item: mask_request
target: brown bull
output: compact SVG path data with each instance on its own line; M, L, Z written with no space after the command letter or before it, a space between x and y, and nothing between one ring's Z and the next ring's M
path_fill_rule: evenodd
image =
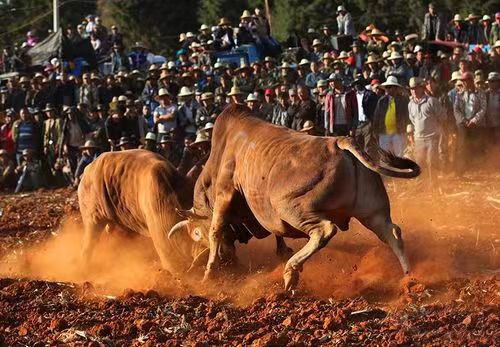
M209 278L217 262L223 238L228 239L223 233L244 228L255 237L262 238L272 233L278 236L296 238L309 238L307 244L288 260L284 273L285 289L290 290L296 286L304 262L325 245L336 234L337 226L342 230L348 230L350 218L354 217L391 247L406 274L409 270L400 228L391 221L389 200L380 174L394 177L411 178L419 175L420 169L413 161L381 152L381 166L373 162L351 139L346 137L332 138L311 136L270 124L253 117L246 107L233 105L227 108L217 119L213 133L211 154L195 186L193 208L182 213L190 219L177 224L168 235L172 237L183 229L189 233L193 239L209 247L210 253L205 272L205 279ZM232 228L223 228L229 224Z
M168 239L168 231L180 220L174 209L191 207L194 182L191 176L197 176L197 165L186 176L180 175L174 167L159 155L145 150L128 150L126 151L104 153L85 169L78 191L79 202L84 228L84 235L82 256L84 261L88 262L101 233L106 226L118 226L124 230L138 233L151 238L158 254L163 268L173 274L183 273L207 249L200 244L194 243L188 235L179 233L176 237Z

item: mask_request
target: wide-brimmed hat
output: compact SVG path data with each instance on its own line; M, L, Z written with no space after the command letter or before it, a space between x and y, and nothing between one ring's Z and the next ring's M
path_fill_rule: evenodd
M345 51L341 51L338 57L336 58L339 59L345 59L349 58L349 56L347 52Z
M409 87L410 89L414 89L419 87L423 87L425 86L425 82L424 82L423 78L419 77L411 77L409 81Z
M373 55L369 55L367 60L366 60L365 64L375 63L379 63L380 61L380 60L377 56Z
M305 121L301 129L299 130L302 132L307 132L315 128L315 126L313 122L309 120Z
M245 101L246 102L258 101L258 98L256 94L254 93L249 93Z
M145 140L154 141L156 142L157 138L156 134L152 132L148 132L145 137Z
M47 103L44 109L43 108L43 112L55 111L55 110L54 106L50 103Z
M463 19L461 15L459 14L455 14L453 18L453 21L457 21L459 22L463 21Z
M168 70L163 70L160 75L159 78L160 82L162 80L170 77L170 74Z
M202 130L204 131L211 132L213 129L214 125L215 124L211 122L207 122L203 128Z
M19 83L30 83L30 81L29 77L25 76L22 76L19 81Z
M459 71L454 71L451 76L450 82L455 82L455 81L460 79L461 75L461 72Z
M409 34L405 36L405 41L410 41L419 39L418 38L418 34L414 33L410 34Z
M29 148L22 150L22 156L32 155L34 154L34 150Z
M291 67L289 63L285 62L283 62L281 66L279 68L280 70L284 69L288 70L292 68Z
M379 30L380 29L374 28L366 35L369 36L386 36L386 34Z
M158 92L158 97L160 97L167 96L172 97L171 93L165 88L160 88Z
M343 12L347 12L345 7L343 5L339 5L337 8L337 13L343 11Z
M205 100L214 99L214 94L211 92L206 92L201 95L201 99L202 101Z
M365 85L367 81L366 80L363 75L364 74L358 73L354 75L354 79L352 83L352 85L361 84Z
M491 17L490 16L485 14L482 18L482 21L491 21Z
M303 60L302 58L298 65L300 66L309 65L310 63L310 61L309 60L304 58Z
M244 63L240 65L240 67L235 70L235 71L239 73L239 72L246 71L251 71L251 67L245 63Z
M209 30L210 28L205 24L203 24L201 25L199 30L201 31L205 30Z
M123 146L123 145L132 143L129 137L124 137L126 136L122 137L121 137L119 141L118 146Z
M220 26L225 25L229 25L227 26L231 25L231 23L226 17L222 17L219 22L218 25Z
M317 46L319 46L323 44L319 39L314 39L312 45L312 47Z
M171 143L175 143L175 142L171 137L171 136L164 134L166 135L162 135L160 139L159 144Z
M196 36L191 32L187 32L186 34L186 38L193 38Z
M389 76L385 82L379 85L382 87L386 87L391 86L398 87L402 88L402 87L398 82L398 81L397 77L393 76Z
M342 81L342 76L340 74L336 73L331 73L327 80L328 81Z
M398 52L392 52L388 58L386 59L391 60L403 59L403 56Z
M399 42L393 41L386 47L390 48L395 47L399 47L400 49L401 45Z
M100 147L95 143L95 141L91 139L90 139L85 141L84 145L79 147L80 150L91 149L96 149Z
M467 21L475 19L479 19L480 17L479 15L471 13L471 15L470 13L466 19Z
M499 81L500 79L500 73L498 72L490 72L488 75L488 76L487 80L490 81Z
M187 86L183 86L180 91L178 95L180 97L192 96L194 94L192 90L188 87Z
M322 80L318 80L317 83L317 87L327 87L328 85L327 80L321 79Z
M497 40L493 46L492 48L499 48L500 46L500 40Z
M252 16L249 10L244 10L241 16L240 15L240 19L251 18Z
M189 145L191 147L196 147L200 145L201 144L205 144L210 142L210 138L209 134L205 131L199 131L196 136L196 138L194 142Z
M238 95L243 95L243 93L237 86L233 86L230 91L227 95L229 96Z
M155 64L151 64L149 67L148 71L151 72L156 71L158 70L158 66Z
M7 150L3 149L0 149L0 157L4 156L8 156L8 154Z
M331 53L325 52L322 57L323 60L328 59L332 60L334 58L329 54Z

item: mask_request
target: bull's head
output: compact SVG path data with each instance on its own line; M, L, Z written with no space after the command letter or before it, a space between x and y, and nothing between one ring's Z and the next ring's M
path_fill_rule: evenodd
M183 257L187 257L191 264L187 272L189 272L194 269L205 265L208 259L208 229L210 225L210 221L205 217L199 216L193 213L192 209L190 210L177 210L177 213L181 216L186 219L179 222L172 227L168 234L169 241L176 245L176 248ZM202 232L206 229L206 233Z

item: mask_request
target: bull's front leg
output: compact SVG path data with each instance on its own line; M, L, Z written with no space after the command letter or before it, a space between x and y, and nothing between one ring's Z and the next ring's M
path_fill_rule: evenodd
M335 225L329 221L323 221L312 227L309 233L310 238L306 245L290 258L285 267L284 274L285 290L287 291L295 289L298 283L299 277L299 273L302 271L303 265L312 255L320 249L323 248L336 233L337 229Z
M207 281L211 279L213 275L214 270L218 264L220 260L218 256L219 250L221 246L222 240L222 232L224 223L223 221L223 217L221 213L214 213L214 217L213 217L209 231L209 255L204 276L203 281Z

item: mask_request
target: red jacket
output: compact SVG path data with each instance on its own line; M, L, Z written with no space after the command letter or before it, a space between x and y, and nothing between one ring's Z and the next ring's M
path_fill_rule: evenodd
M357 119L357 114L358 110L357 101L355 91L351 90L345 94L345 104L346 102L345 114L348 128L354 128L355 122L353 121ZM331 120L334 126L336 125L335 116L334 93L330 92L326 95L325 104L325 129L328 134L330 122Z

